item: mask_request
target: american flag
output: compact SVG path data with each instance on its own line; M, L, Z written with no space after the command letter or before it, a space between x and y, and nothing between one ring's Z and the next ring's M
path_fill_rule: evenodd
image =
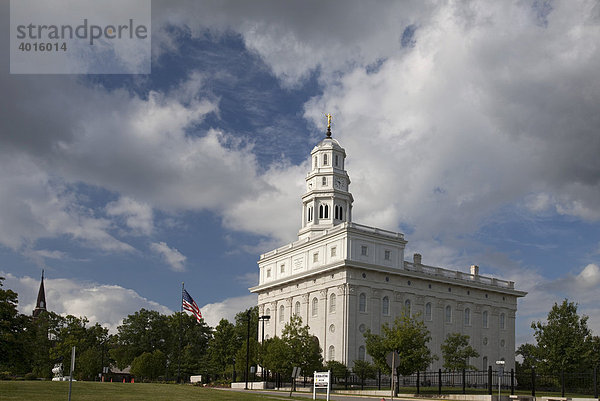
M202 318L202 315L200 310L196 303L193 299L185 289L183 289L182 304L183 309L187 311L192 312L193 314L196 318L197 322L200 322Z

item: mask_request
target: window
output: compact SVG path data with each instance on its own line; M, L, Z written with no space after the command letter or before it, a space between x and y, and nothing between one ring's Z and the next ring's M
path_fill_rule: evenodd
M343 220L343 210L342 206L336 205L335 207L335 211L334 215L335 219L342 220Z
M271 314L270 308L266 308L265 313L265 315L270 316ZM265 323L267 325L271 324L270 323L270 320L266 320Z
M326 186L327 184L327 179L326 177L322 177L322 186Z
M313 254L313 263L319 262L318 261L318 252L317 252Z
M315 296L312 301L312 315L313 317L318 316L318 300Z
M336 247L334 246L335 247L331 247L331 257L335 257L336 255Z
M285 309L283 305L281 305L279 309L279 322L282 323L285 321L284 315L285 311Z
M315 155L314 160L314 168L317 168L317 158Z
M361 247L361 255L363 256L367 256L368 254L368 247L364 245L362 246Z
M425 306L425 320L430 321L432 320L432 306L430 302L428 302Z
M405 300L405 311L408 316L412 315L411 314L411 302L408 298L407 300Z
M488 358L484 356L483 359L483 365L482 363L483 370L487 370L488 368Z
M332 361L335 360L335 348L332 344L329 348L328 356L328 360Z
M503 313L501 313L499 317L499 325L501 330L504 330L505 328L505 314Z
M325 206L321 205L319 207L319 218L323 218L324 216L324 207Z
M280 271L281 273L285 273L285 264L281 264L280 267Z
M447 323L451 323L452 321L452 309L450 305L447 305L445 309L445 322Z
M503 339L501 340L500 341L500 346L503 347L505 346L505 340Z
M365 347L361 345L358 350L358 360L364 361L365 359Z
M325 154L323 156L323 165L326 166L328 165L328 156L329 155Z
M382 314L387 316L388 314L389 316L389 299L386 295L382 300Z
M328 205L325 205L324 210L324 218L328 219L329 217L329 209Z
M389 261L391 258L391 251L389 250L385 250L384 253L384 259Z
M334 157L335 163L336 168L339 164L339 156L336 154Z
M361 293L359 296L359 312L366 312L366 295L365 293Z
M313 208L311 207L307 207L307 221L309 222L313 220Z
M486 311L484 311L482 315L482 320L483 328L488 328L488 312Z
M471 325L470 318L470 312L471 312L469 308L466 308L464 311L464 324L465 326L469 326Z
M295 304L295 315L298 315L299 317L300 313L301 305L299 301L298 300Z
M267 273L265 274L267 274L267 278L270 278L271 276L271 269L269 269L271 268L267 269Z
M330 296L329 311L329 313L334 313L336 309L336 295L332 293Z

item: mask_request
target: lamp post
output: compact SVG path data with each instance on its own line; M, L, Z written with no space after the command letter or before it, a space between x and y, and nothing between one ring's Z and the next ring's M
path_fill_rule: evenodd
M249 346L250 330L251 310L248 310L247 315L247 337L246 358L246 365L245 390L248 390L249 367Z
M264 343L264 329L265 321L271 320L270 319L271 315L263 315L258 317L258 321L262 321L261 338L261 347ZM264 382L266 381L265 376L265 371L264 366L261 366L261 374Z

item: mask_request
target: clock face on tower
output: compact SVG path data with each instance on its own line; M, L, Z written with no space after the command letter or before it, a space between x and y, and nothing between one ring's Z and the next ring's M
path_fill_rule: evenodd
M335 180L335 187L339 189L344 189L345 184L343 179L337 178Z

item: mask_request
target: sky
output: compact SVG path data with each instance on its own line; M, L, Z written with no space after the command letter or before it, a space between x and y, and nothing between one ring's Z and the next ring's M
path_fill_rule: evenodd
M6 278L4 286L19 292L19 311L30 314L35 305L41 270L45 269L47 306L57 313L84 316L115 331L123 318L143 307L169 313L180 309L182 283L199 305L209 326L257 303L248 288L258 283L258 255L296 239L301 217L301 198L311 150L325 134L325 113L333 114L332 133L346 150L354 222L406 233L406 259L416 252L423 254L423 263L467 272L470 265L479 264L481 274L514 281L517 288L529 294L518 302L516 344L532 341L531 321L543 320L553 304L566 298L578 304L596 335L600 334L600 5L595 1L336 1L152 1L152 74L143 75L9 75L8 39L0 41L0 158L0 275ZM0 1L0 28L9 36L8 1Z

